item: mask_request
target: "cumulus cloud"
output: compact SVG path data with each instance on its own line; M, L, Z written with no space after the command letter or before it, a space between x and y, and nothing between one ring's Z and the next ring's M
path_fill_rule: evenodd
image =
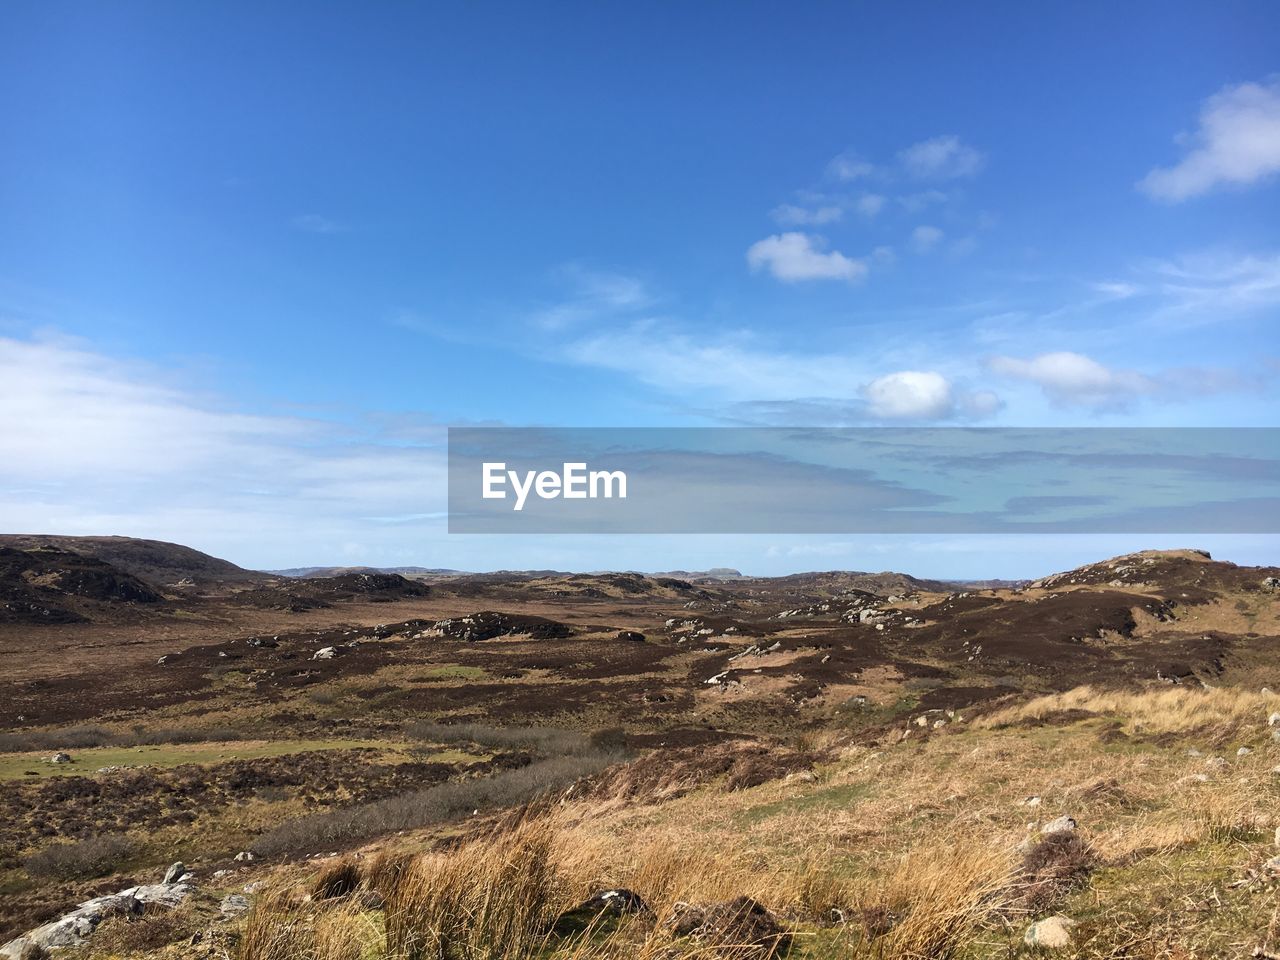
M843 208L837 205L824 205L812 208L807 208L791 204L782 204L771 211L771 215L775 221L784 226L822 225L840 220L844 213Z
M753 270L767 269L774 277L785 282L795 282L823 279L860 280L868 271L864 261L848 257L837 251L824 252L821 248L823 240L816 236L798 232L788 232L768 237L752 245L747 251L746 259Z
M1206 100L1201 108L1198 128L1182 138L1190 149L1175 166L1153 169L1138 184L1139 188L1155 199L1176 203L1200 195L1222 185L1247 186L1277 173L1280 169L1280 77L1273 77L1262 83L1246 83L1226 87Z
M942 230L934 226L928 225L922 225L915 228L912 233L912 244L917 253L929 253L943 238L944 234Z
M964 143L956 135L944 135L917 143L900 152L899 159L907 173L914 177L922 179L949 179L973 176L981 170L985 163L984 154Z
M873 415L885 419L934 419L949 416L953 407L952 386L948 380L939 373L924 371L900 371L877 378L863 387L863 394Z

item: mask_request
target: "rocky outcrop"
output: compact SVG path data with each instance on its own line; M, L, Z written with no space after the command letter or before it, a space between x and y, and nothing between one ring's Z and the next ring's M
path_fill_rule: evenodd
M49 923L30 931L0 947L0 957L4 960L25 960L48 951L84 945L103 921L112 916L138 916L150 909L171 909L182 903L193 892L190 883L166 882L160 884L131 887L118 893L95 898L80 904L76 909ZM166 875L170 873L182 864L175 864Z
M436 622L428 633L433 635L466 642L476 642L504 636L526 635L535 640L564 638L570 636L571 630L566 624L536 616L507 614L498 612L483 611L463 617L443 619Z

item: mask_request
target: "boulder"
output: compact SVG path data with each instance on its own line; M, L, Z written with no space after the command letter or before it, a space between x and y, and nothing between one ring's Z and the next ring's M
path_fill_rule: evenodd
M313 660L328 660L336 658L337 654L336 648L332 646L326 646L316 651L311 658Z
M1264 579L1262 585L1264 589L1275 591L1276 590L1280 590L1280 578L1272 576Z
M1040 829L1040 833L1045 836L1060 833L1067 833L1074 832L1077 828L1077 821L1073 818L1069 816L1061 816L1044 824Z
M72 763L72 757L68 754L64 752L58 752L49 757L49 762L56 764Z
M82 946L92 935L101 922L109 917L118 915L135 916L143 912L146 902L134 894L139 888L132 888L119 893L103 896L81 903L76 909L49 923L34 929L0 947L0 958L7 960L25 960L30 957L43 955L44 951Z
M220 902L220 912L223 917L232 917L242 915L248 911L250 907L250 902L248 898L241 894L229 894Z
M177 884L187 873L185 866L182 862L174 862L166 871L162 880L162 884Z
M1063 949L1074 945L1071 931L1076 922L1064 916L1057 915L1035 922L1027 929L1024 939L1025 945L1047 949Z

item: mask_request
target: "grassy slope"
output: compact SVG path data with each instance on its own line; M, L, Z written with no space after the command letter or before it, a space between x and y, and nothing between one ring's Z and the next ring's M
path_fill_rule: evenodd
M1274 850L1280 780L1272 771L1280 755L1266 722L1280 698L1263 692L1170 690L1126 695L1081 691L1032 703L972 724L956 724L926 737L919 732L880 748L835 747L814 775L730 792L713 783L658 805L597 798L560 806L544 831L555 875L525 892L546 901L533 911L551 914L602 887L628 886L642 893L663 916L678 901L707 901L743 894L753 895L786 919L796 934L793 957L1007 957L1018 953L1029 922L1059 911L1077 921L1075 957L1210 957L1247 955L1255 946L1274 947L1275 885L1260 868ZM1085 882L1054 889L1028 908L1019 846L1035 836L1037 826L1064 813L1077 819L1095 865ZM328 924L349 924L366 957L389 957L375 915L295 902L256 914L254 936L320 912ZM549 953L568 956L659 956L670 939L626 926L619 932L600 932L590 944L551 944ZM423 869L437 877L448 863L501 862L511 851L500 843L429 856ZM443 903L426 883L398 907L417 917L471 909ZM895 919L893 929L874 938L868 935L886 915ZM422 837L394 842L399 849L422 850ZM696 944L676 944L676 955L698 953ZM468 936L499 937L463 924ZM831 925L832 908L838 908L847 923ZM503 946L487 941L476 957ZM249 950L245 960L274 956ZM1062 718L1064 703L1078 712Z

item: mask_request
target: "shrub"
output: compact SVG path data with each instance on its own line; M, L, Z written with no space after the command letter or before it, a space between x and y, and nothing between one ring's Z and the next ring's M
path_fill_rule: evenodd
M545 757L566 756L596 751L590 740L577 732L541 727L515 728L499 727L475 723L443 724L426 721L416 721L405 726L405 734L411 738L440 743L468 743L495 749L528 751Z
M87 879L106 875L117 871L124 860L132 853L133 845L125 836L118 834L108 834L72 843L60 843L45 848L27 858L24 862L24 867L30 875L37 878L72 879Z
M271 856L339 846L402 830L416 829L470 814L476 810L495 810L532 801L602 769L615 759L612 755L590 753L543 760L487 777L448 782L343 810L311 815L287 821L265 834L252 845L256 853Z

